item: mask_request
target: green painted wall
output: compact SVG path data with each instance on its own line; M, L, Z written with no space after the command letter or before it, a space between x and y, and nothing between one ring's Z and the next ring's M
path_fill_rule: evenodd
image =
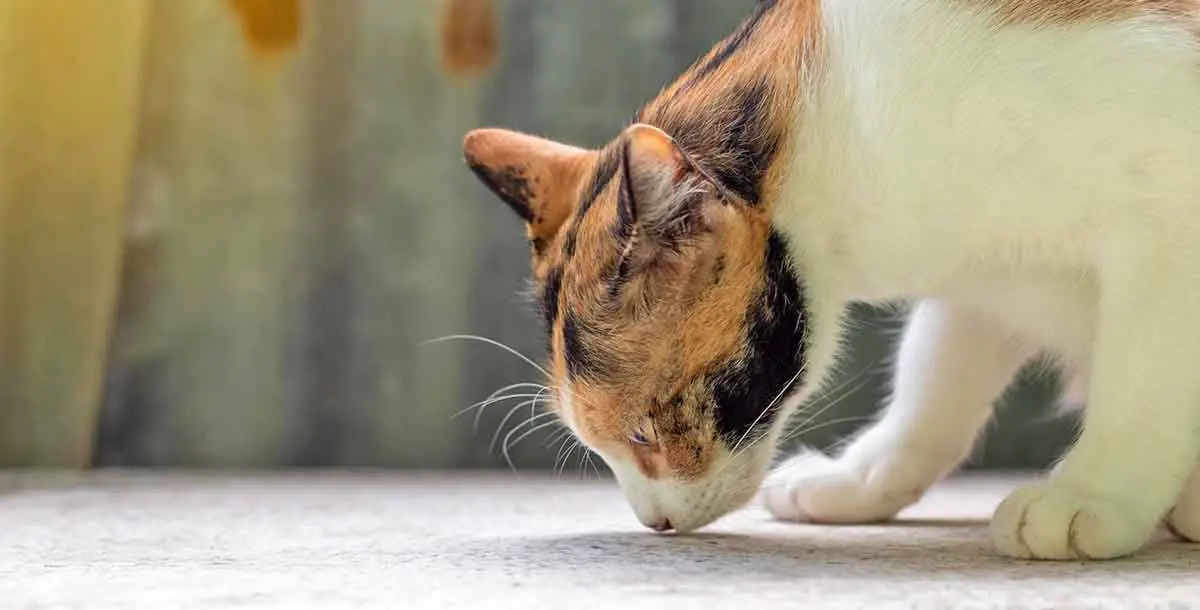
M495 431L506 433L530 415L522 409L505 420L507 404L486 410L475 429L471 417L451 418L454 412L504 385L535 379L533 369L505 352L478 342L421 343L456 332L485 335L540 359L543 333L523 296L528 269L521 223L477 183L460 161L460 138L472 126L499 125L593 146L614 136L637 108L736 24L753 0L501 0L503 56L493 73L480 81L452 80L438 70L434 0L307 1L302 49L281 68L247 63L242 43L216 3L159 3L150 43L122 295L97 459L105 465L347 465L411 467L505 467L505 460L489 445ZM864 310L853 343L856 353L835 385L856 391L829 395L808 412L818 414L796 440L826 447L874 412L884 390L886 355L896 334L896 320ZM1005 467L1044 465L1070 435L1070 422L1040 423L1046 388L1025 385L1010 399L977 462ZM558 448L539 432L516 446L510 457L523 470L551 467Z

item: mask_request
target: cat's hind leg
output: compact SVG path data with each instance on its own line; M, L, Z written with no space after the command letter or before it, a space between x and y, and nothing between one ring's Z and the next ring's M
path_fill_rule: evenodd
M1020 368L1037 351L1017 340L1006 328L986 316L944 301L929 300L918 304L906 328L899 351L893 382L893 397L882 417L854 440L834 459L809 451L786 462L769 477L762 490L761 501L774 516L787 520L840 523L871 522L889 518L921 497L928 488L968 457L979 431L990 417L993 404Z

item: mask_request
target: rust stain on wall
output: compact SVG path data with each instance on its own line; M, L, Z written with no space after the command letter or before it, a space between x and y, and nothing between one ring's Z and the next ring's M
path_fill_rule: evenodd
M442 62L445 70L453 74L468 75L482 73L491 68L497 54L498 38L495 11L492 0L441 0L441 26Z
M302 19L301 14L300 0L225 0L238 16L245 36L251 47L257 53L272 55L289 52L297 46L299 39Z

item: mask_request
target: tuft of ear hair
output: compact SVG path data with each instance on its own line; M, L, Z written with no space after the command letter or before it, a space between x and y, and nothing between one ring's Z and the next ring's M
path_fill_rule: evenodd
M441 52L443 68L450 74L465 76L481 74L489 70L495 62L498 46L498 29L493 0L441 0Z
M635 124L626 129L622 189L618 204L622 218L636 222L642 227L662 236L677 234L688 229L698 217L695 205L707 194L714 194L723 201L728 200L724 189L682 151L670 136L658 128L644 124Z

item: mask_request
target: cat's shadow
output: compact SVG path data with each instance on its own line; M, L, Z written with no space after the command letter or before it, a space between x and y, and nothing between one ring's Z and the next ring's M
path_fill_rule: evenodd
M1195 547L1169 541L1164 537L1133 558L1104 562L1045 562L1017 561L997 556L987 541L987 520L909 519L868 526L793 526L772 526L770 530L743 534L730 532L677 535L634 531L502 539L472 544L470 549L460 549L478 568L509 570L518 565L534 566L540 571L585 579L595 575L626 582L666 579L675 582L718 581L722 579L771 581L822 578L844 578L849 574L887 578L960 578L974 575L1001 574L1011 577L1071 577L1086 571L1094 576L1107 571L1126 575L1144 570L1162 574L1164 554L1185 564L1195 560Z

